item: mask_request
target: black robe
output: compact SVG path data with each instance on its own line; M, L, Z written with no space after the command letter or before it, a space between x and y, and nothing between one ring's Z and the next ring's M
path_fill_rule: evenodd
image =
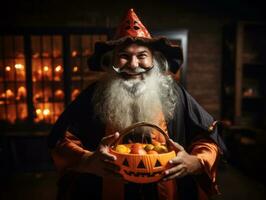
M58 140L63 138L66 131L69 131L81 140L86 149L91 151L95 151L100 141L104 137L106 125L102 123L100 119L95 116L92 103L92 96L95 90L97 83L94 83L82 92L65 110L58 119L52 129L49 136L48 144L51 149L54 148ZM193 141L199 138L210 138L217 144L221 152L225 152L226 148L220 136L218 125L210 133L209 128L214 121L213 117L208 114L182 86L176 83L175 88L175 94L177 97L177 101L174 118L167 123L168 133L171 138L187 149ZM102 185L102 178L99 177L92 174L81 174L70 172L61 177L58 183L58 199L64 199L64 193L68 192L68 198L77 200L86 199L101 199ZM156 184L136 184L132 183L125 186L125 199L131 199L138 200L138 192L141 187L144 191L144 195L147 194L150 199L157 199L156 188ZM194 179L192 176L188 176L177 180L178 188L178 194L180 195L180 199L197 199L197 191ZM70 182L72 182L70 187Z

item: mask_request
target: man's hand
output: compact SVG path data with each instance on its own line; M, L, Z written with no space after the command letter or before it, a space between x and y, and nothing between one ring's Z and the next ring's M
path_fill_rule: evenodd
M97 175L102 177L109 176L116 177L120 178L121 176L119 173L120 167L114 164L113 161L116 160L116 156L113 155L109 153L109 148L112 143L119 137L119 133L117 131L115 134L104 137L101 141L96 151L94 152L89 152L84 154L80 163L79 162L78 171L80 171L85 172Z
M170 139L170 141L169 139L171 145L176 152L177 154L177 156L169 161L169 163L171 167L164 172L165 176L163 179L165 181L176 178L180 178L190 174L196 174L201 172L202 171L202 167L200 162L198 158L196 156L188 154L184 149L182 146Z

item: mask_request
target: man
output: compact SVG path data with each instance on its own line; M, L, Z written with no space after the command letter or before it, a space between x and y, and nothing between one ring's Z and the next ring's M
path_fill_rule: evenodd
M59 183L58 199L152 199L206 199L211 195L217 193L216 174L216 169L219 155L224 147L223 143L219 139L216 123L213 119L172 77L172 72L176 72L182 63L182 52L179 46L173 46L166 38L152 38L147 30L138 18L132 9L130 9L118 29L114 40L106 42L96 43L95 52L89 63L92 70L106 70L106 75L83 91L77 99L71 103L59 118L51 131L49 142L55 164L61 175ZM177 156L169 161L170 168L164 171L164 178L159 182L148 184L137 184L123 181L119 173L119 167L114 164L116 157L109 152L109 147L119 136L119 132L131 125L142 121L152 123L161 127L170 137L171 146L176 150ZM150 134L151 140L161 142L165 142L160 134Z

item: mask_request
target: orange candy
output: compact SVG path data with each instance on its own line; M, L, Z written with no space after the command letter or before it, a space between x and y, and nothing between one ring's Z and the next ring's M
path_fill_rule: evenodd
M151 150L146 153L148 154L158 154L158 152L153 150Z

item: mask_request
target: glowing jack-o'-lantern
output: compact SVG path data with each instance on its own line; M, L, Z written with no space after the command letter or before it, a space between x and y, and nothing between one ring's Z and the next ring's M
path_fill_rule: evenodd
M170 151L166 153L152 154L146 154L142 155L138 154L123 153L116 151L114 147L116 146L119 141L121 141L121 138L127 134L129 130L143 125L152 127L163 133L163 134L168 142L169 138L168 135L161 129L155 125L143 122L140 122L129 127L125 130L121 132L120 136L111 149L110 147L110 152L117 157L115 164L120 165L120 172L122 176L123 176L125 180L137 183L149 183L159 181L163 177L163 173L169 166L169 160L175 157L176 155L175 151Z

